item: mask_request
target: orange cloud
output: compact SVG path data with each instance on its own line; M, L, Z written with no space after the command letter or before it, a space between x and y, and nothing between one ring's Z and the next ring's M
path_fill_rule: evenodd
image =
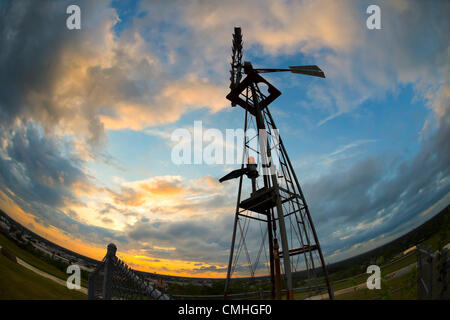
M34 215L23 210L7 195L0 190L0 207L13 219L42 237L61 246L69 249L73 251L95 259L100 260L103 258L105 252L105 248L98 247L87 243L71 234L70 235L51 225L47 227L37 222Z
M202 79L191 74L179 80L170 82L165 85L160 93L144 102L138 103L125 100L114 102L114 113L99 116L106 129L111 129L116 130L130 128L128 129L141 130L147 126L161 124L171 123L179 120L180 116L189 110L201 108L206 108L213 112L221 110L229 105L225 97L226 93L226 86L222 84L220 85L215 85L211 83L206 79Z
M186 192L187 190L183 188L178 184L180 183L174 183L176 184L166 181L156 181L153 183L144 183L139 185L139 187L149 193L159 195L178 195L178 194Z
M91 243L88 243L72 234L69 234L51 225L46 227L36 221L35 216L21 209L10 197L0 190L0 207L12 218L37 234L54 243L86 256L100 261L106 253L106 242L104 246L96 246ZM173 259L165 259L152 257L150 254L142 255L141 250L123 248L119 247L117 256L135 269L146 272L156 272L161 274L165 274L179 276L196 276L191 270L197 268L201 261L188 261ZM202 277L223 278L225 273L209 271L202 273ZM155 249L162 250L174 250L175 248L154 247Z
M350 1L329 1L325 0L311 1L248 1L244 2L237 0L217 3L213 1L209 3L189 2L185 7L185 20L188 25L202 34L214 35L214 37L208 37L209 44L229 38L230 26L238 25L244 29L246 42L250 44L261 44L264 50L271 53L289 53L300 50L310 52L326 47L342 51L347 51L360 43L363 34L361 25L364 21L358 19L354 13L354 4ZM209 49L212 54L216 54L216 51Z

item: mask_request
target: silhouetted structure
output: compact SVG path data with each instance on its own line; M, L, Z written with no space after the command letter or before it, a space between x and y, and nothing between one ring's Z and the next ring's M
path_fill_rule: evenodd
M286 290L286 299L293 299L294 292L292 273L298 268L307 270L306 284L313 289L326 288L331 299L332 294L324 261L319 242L304 195L282 140L278 135L278 131L269 109L269 104L281 95L280 91L259 74L284 71L325 78L322 70L316 66L294 66L287 69L255 69L249 61L242 64L242 36L240 28L236 28L233 37L230 92L227 96L233 106L239 105L245 110L244 129L244 149L241 168L233 171L219 180L221 182L239 177L239 184L234 224L225 291L225 299L230 286L230 281L237 268L246 267L238 264L240 254L244 251L251 278L261 269L267 267L271 280L271 298L281 299L283 286ZM320 287L316 281L320 271L323 278L324 285ZM249 240L253 246L259 245L259 251L253 252L248 247ZM245 174L251 182L251 186L245 186L242 178ZM279 159L280 170L275 169L274 159ZM265 95L260 88L262 84L268 89ZM257 148L251 148L255 138L257 142ZM258 162L263 172L261 177L258 171ZM262 257L266 257L266 263L259 263ZM241 82L242 70L246 76ZM251 152L255 157L250 156Z

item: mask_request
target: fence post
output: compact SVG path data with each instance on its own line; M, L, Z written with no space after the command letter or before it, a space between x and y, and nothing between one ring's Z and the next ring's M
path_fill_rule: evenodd
M95 298L95 276L92 272L88 277L88 300L94 300Z
M330 285L331 289L330 287L331 291L330 289L331 296L331 298L330 296L331 300L334 300L334 283L332 282L330 282Z
M110 300L111 298L112 284L113 266L113 262L115 258L117 247L112 243L110 243L107 247L107 253L105 259L104 271L103 292L103 299L106 300Z
M429 287L426 282L425 280L424 273L426 270L426 266L423 265L424 260L424 258L426 262L426 251L422 249L421 245L417 245L416 254L417 252L417 266L418 270L417 285L417 291L418 299L423 300L421 299L426 299L429 294Z
M418 243L416 247L417 265L417 297L418 299L422 299L422 288L421 281L422 271L421 252L420 250L421 248L419 244Z
M427 258L426 260L429 265L429 276L428 274L429 280L429 287L428 298L431 299L433 298L433 270L434 266L433 261L434 259L433 250L431 246L429 246L427 250Z
M448 289L448 249L446 248L442 248L440 257L439 272L439 276L438 281L442 282L439 294L439 299L443 300L443 299L447 298L445 296Z
M259 296L260 300L263 300L264 298L264 290L261 288L259 288L258 293L259 291Z

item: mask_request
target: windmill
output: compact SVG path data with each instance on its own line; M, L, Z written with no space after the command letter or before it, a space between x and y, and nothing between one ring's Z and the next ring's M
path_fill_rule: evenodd
M305 198L281 137L277 136L277 129L268 105L281 95L280 91L260 75L261 73L288 72L325 78L323 71L315 65L305 66L293 66L283 69L254 68L250 62L242 62L242 36L240 27L235 27L233 37L230 92L227 96L233 107L238 106L242 107L245 113L244 126L244 149L241 168L230 172L218 181L223 182L234 179L239 179L236 208L224 296L226 300L233 276L239 268L243 269L248 267L251 279L257 278L266 268L270 277L272 299L281 299L283 286L286 290L286 299L294 299L294 288L293 275L301 274L309 296L315 291L326 290L331 300L332 295L325 263L319 242ZM251 147L250 141L258 141L256 149ZM279 159L279 168L275 169L274 158ZM245 263L238 264L243 255L246 259ZM261 90L262 85L267 87L267 93ZM266 262L262 263L262 257L266 257ZM256 132L252 137L249 132ZM252 151L255 157L249 156ZM246 184L249 179L251 184ZM251 131L252 125L255 130Z

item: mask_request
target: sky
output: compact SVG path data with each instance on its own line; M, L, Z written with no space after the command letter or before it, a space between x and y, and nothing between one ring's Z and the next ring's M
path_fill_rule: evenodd
M243 112L227 101L232 32L235 25L242 28L245 60L259 67L281 67L316 64L326 73L325 79L283 73L265 76L284 94L270 106L305 195L327 263L335 262L367 251L394 239L418 226L450 203L450 111L448 14L450 5L449 1L252 1L46 1L4 0L0 4L0 208L20 223L57 244L96 259L104 257L107 243L114 242L118 248L118 255L136 269L165 274L202 277L225 277L234 216L237 182L219 184L218 179L231 169L232 165L174 164L171 159L173 131L180 128L192 131L195 121L202 121L203 130L214 128L221 130L243 128ZM368 30L366 8L373 3L381 8L381 30ZM66 9L72 3L81 8L81 30L68 30Z

